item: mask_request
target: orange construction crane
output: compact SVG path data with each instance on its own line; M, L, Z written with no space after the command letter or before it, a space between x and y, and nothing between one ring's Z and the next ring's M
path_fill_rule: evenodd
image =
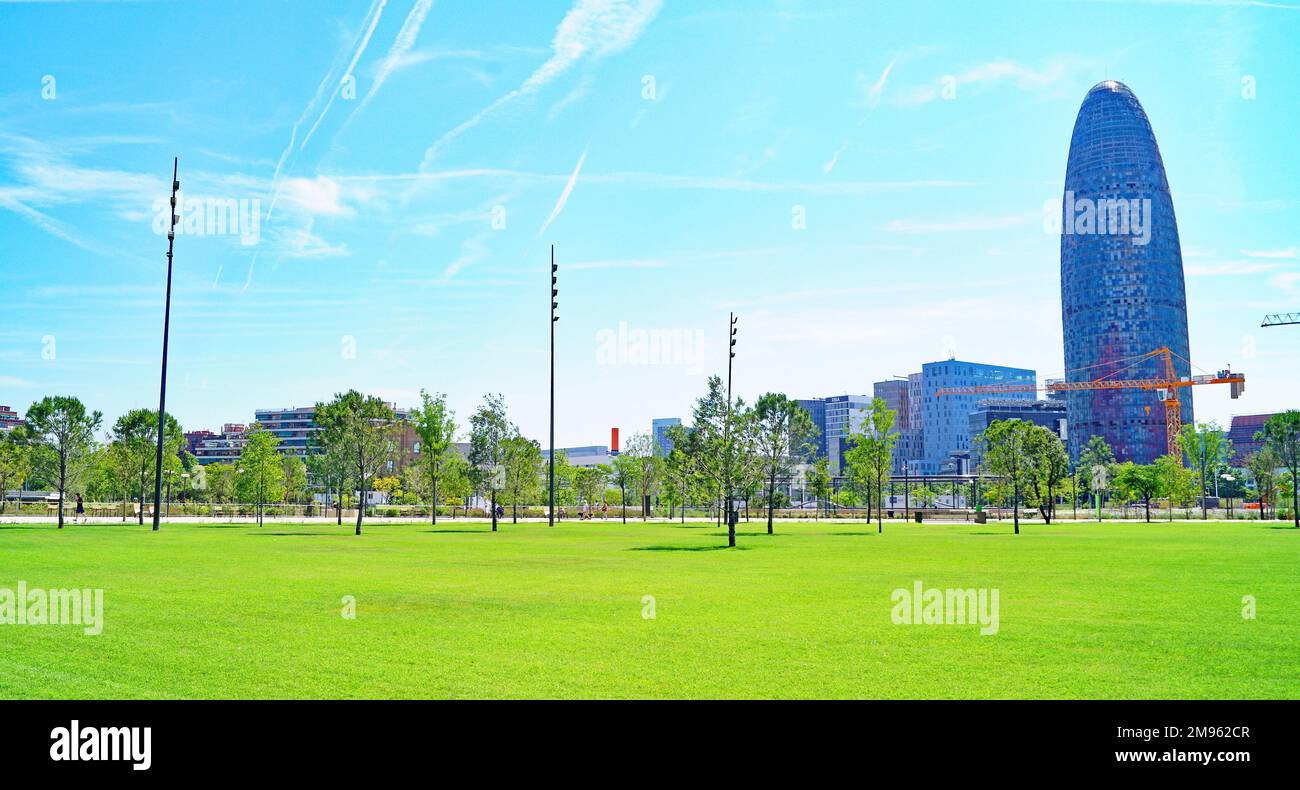
M1101 378L1089 381L1049 381L1041 388L1036 385L1013 384L942 388L936 391L936 396L970 394L990 394L1020 392L1036 392L1041 389L1051 392L1062 392L1119 389L1137 389L1155 391L1164 404L1166 419L1166 436L1168 451L1171 455L1179 455L1178 438L1181 428L1181 405L1177 395L1180 388L1208 384L1229 384L1231 397L1237 399L1245 391L1245 376L1225 369L1214 375L1178 376L1173 365L1173 352L1166 346L1150 352L1107 364L1129 363L1119 370ZM1145 361L1157 358L1162 364L1161 376L1152 378L1121 379L1118 375Z

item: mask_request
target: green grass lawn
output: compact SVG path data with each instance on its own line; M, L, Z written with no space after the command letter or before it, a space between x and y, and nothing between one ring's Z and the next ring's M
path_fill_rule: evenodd
M0 588L104 588L106 614L103 635L87 636L76 626L0 625L0 698L597 697L1212 698L1300 698L1300 532L1257 523L1027 525L1014 537L1008 524L886 524L883 536L861 523L781 523L770 537L758 521L740 524L739 550L725 550L725 532L710 524L581 523L504 525L495 535L486 524L444 520L438 524L373 524L358 538L350 525L167 525L158 535L138 526L0 525ZM1000 631L983 637L976 626L893 625L891 592L916 580L929 587L998 588ZM341 598L356 596L356 619L343 619ZM1257 619L1242 619L1242 598L1257 599ZM655 619L642 618L645 595L655 596Z

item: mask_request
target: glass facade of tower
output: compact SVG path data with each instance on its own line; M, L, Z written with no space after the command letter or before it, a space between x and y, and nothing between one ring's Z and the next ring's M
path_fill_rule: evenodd
M1161 376L1157 359L1134 364L1132 358L1168 345L1179 377L1191 375L1184 276L1174 209L1164 167L1152 128L1140 103L1127 85L1107 80L1090 89L1077 116L1070 146L1062 207L1061 278L1066 380L1087 381L1108 377L1129 379ZM1157 391L1118 389L1068 393L1069 446L1074 458L1092 435L1102 435L1121 461L1148 463L1166 452L1164 408ZM1180 388L1183 423L1193 422L1191 388Z

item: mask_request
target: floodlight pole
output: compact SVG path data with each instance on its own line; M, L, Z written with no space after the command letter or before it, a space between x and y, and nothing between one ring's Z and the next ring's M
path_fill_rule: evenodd
M555 416L555 322L559 320L556 311L558 305L557 268L554 258L554 244L551 248L550 283L551 303L550 336L550 370L549 441L548 486L549 493L548 526L554 526L555 518L555 450L554 436Z
M177 221L176 209L179 186L178 175L178 158L174 158L174 164L170 205L170 221L168 235L167 268L160 390L160 398L158 415L154 503L152 518L152 531L160 530L161 484L164 444L166 383L167 379L167 364L173 255L175 232Z
M735 521L732 510L731 469L733 455L729 433L732 404L731 396L732 390L732 361L735 356L734 348L736 344L737 331L736 327L737 319L734 313L729 313L729 330L727 396L726 411L724 417L724 503L728 529L728 547L736 547Z

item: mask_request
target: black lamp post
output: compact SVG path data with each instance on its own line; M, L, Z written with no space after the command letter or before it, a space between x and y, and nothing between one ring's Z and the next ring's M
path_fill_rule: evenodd
M555 382L555 322L559 320L556 314L558 291L557 265L554 260L554 245L551 246L550 285L550 302L551 308L550 331L550 413L548 483L549 494L548 525L554 527L555 515L555 478L554 473L555 457L554 434Z
M166 383L167 377L167 362L170 310L170 301L175 227L177 223L176 206L179 187L178 174L178 158L174 158L174 165L170 206L171 213L168 234L167 269L160 391L160 402L158 414L154 503L152 521L152 530L156 532L160 529L162 469L164 446Z
M737 330L736 326L738 318L733 313L729 313L729 346L726 411L724 418L724 485L725 509L728 527L728 547L735 547L736 543L735 526L736 518L733 512L733 499L731 487L731 466L733 455L729 432L732 403L731 399L732 385L732 361L735 356L735 351Z

